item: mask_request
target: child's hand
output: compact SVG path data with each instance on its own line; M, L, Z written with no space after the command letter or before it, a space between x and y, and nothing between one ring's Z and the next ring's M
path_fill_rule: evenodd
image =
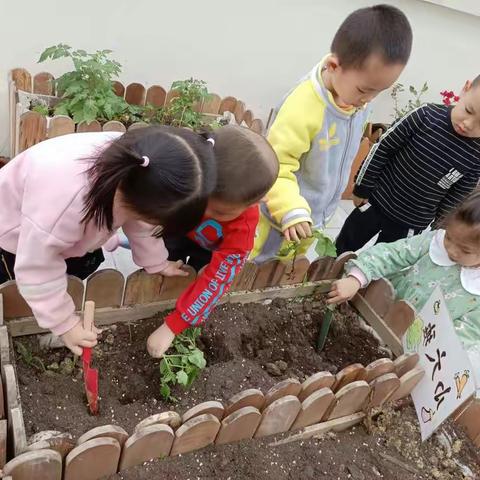
M328 296L327 304L337 304L345 302L351 299L358 291L362 287L358 279L352 276L344 278L334 282Z
M64 333L61 337L66 347L70 349L74 355L81 356L83 351L81 347L94 347L97 343L97 337L100 332L100 330L94 327L91 331L85 330L79 321L73 328Z
M367 203L368 203L368 199L362 198L355 195L353 195L352 198L354 205L358 208Z
M149 337L147 341L147 348L148 352L152 357L156 358L160 358L168 349L171 345L175 336L175 335L165 323L164 323L152 333Z
M169 277L174 276L187 276L190 274L189 273L181 268L184 264L183 261L179 260L177 261L168 261L168 265L162 270L159 272L161 275Z
M312 236L311 226L309 222L301 222L286 229L283 233L287 241L291 241L300 242L300 239L305 239Z

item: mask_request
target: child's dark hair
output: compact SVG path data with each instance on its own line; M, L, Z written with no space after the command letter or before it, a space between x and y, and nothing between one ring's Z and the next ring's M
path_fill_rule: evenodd
M233 204L242 205L252 204L260 200L271 188L278 176L279 164L275 152L265 138L249 129L239 126L227 125L216 130L214 134L215 144L214 150L216 159L217 171L217 183L211 197L218 200Z
M143 220L154 225L162 226L161 233L186 233L200 221L205 209L208 198L216 184L216 171L213 147L206 137L187 129L163 126L136 129L129 131L111 143L95 160L88 172L90 180L90 187L85 199L84 222L93 220L99 228L113 229L113 205L117 190L121 193L122 201ZM175 212L181 208L182 218L175 217Z
M441 228L447 228L449 224L456 222L460 222L477 230L472 231L473 236L472 240L476 242L480 241L480 188L477 188L471 193L453 210L440 222Z
M477 75L472 82L472 87L475 88L479 86L480 86L480 75Z
M386 64L406 64L410 55L412 44L412 32L410 24L404 13L397 8L389 5L382 4L359 9L350 14L341 25L336 33L331 46L331 52L338 57L340 65L344 68L361 68L366 59L373 54L378 54Z

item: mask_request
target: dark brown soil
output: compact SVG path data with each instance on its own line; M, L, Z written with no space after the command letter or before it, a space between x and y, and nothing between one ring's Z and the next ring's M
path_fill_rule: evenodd
M87 413L81 368L75 368L71 374L49 372L45 374L26 364L21 358L17 360L21 393L25 416L27 435L43 430L55 429L69 432L78 437L90 428L107 423L119 424L129 432L144 417L173 407L181 412L205 400L227 400L233 395L247 388L259 388L265 391L283 378L295 377L300 380L317 371L328 370L334 372L347 365L358 361L366 364L384 355L378 348L376 340L358 327L349 314L343 316L339 315L323 353L319 356L314 348L323 313L323 304L307 300L303 302L277 299L270 304L225 305L217 308L204 329L200 344L207 358L207 367L189 390L175 388L173 394L180 402L176 405L164 402L160 394L159 364L146 353L145 344L147 337L161 322L162 316L129 325L121 324L103 333L103 339L95 350L96 364L99 369L100 399L100 415L94 418ZM19 339L33 355L40 357L47 368L72 358L65 349L40 351L36 338Z
M283 378L296 377L301 381L314 372L328 370L334 373L349 364L359 362L365 365L378 358L385 356L385 352L372 337L358 326L355 315L347 308L337 315L322 355L316 352L315 345L324 310L323 303L311 299L286 301L278 298L269 304L225 305L217 308L204 329L199 343L207 358L207 367L188 391L175 387L172 393L179 400L176 406L164 401L159 394L160 382L158 363L149 357L145 349L146 337L162 322L162 316L129 325L120 324L105 331L99 346L94 350L100 374L100 415L94 418L87 413L81 370L77 367L67 374L70 356L66 349L41 351L35 337L20 340L31 354L40 357L46 367L63 363L59 370L42 373L17 356L17 363L27 436L42 430L57 430L70 432L76 437L96 426L113 423L121 426L131 433L138 422L149 415L173 408L180 413L205 400L226 400L245 388L260 388L263 392ZM379 448L401 459L402 449L395 450L395 445L384 447L386 437L397 438L396 430L408 423L398 416L390 415L388 435L379 430L369 435L361 428L321 440L316 440L269 448L270 439L261 443L249 442L206 450L177 458L151 464L116 477L129 480L154 478L177 479L197 478L212 479L343 478L361 479L380 478L392 479L463 478L459 476L416 476L377 456ZM432 456L430 450L418 445L419 434L410 431L399 434L401 442L415 445L427 470L434 467L423 456ZM416 424L412 411L406 410L412 429ZM445 455L438 455L440 462Z

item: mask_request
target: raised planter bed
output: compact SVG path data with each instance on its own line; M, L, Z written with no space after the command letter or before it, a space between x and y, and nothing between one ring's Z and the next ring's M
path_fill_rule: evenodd
M282 451L302 450L294 440L308 441L312 437L331 431L339 432L369 419L377 407L405 398L424 373L416 367L416 356L400 356L393 361L385 357L374 340L350 320L350 314L337 324L321 356L313 348L323 313L321 295L328 290L331 281L341 275L343 264L350 254L336 260L323 258L310 265L304 258L297 258L293 267L275 260L259 266L248 264L235 282L234 287L207 326L201 339L210 365L189 391L178 393L179 403L174 412L159 398L157 366L145 356L144 339L162 317L129 325L131 321L150 317L172 306L177 295L196 274L192 271L189 279L165 279L138 271L126 278L114 270L99 271L89 278L84 289L83 283L70 279L70 290L80 311L85 299L96 300L98 324L117 324L115 329L108 331L98 350L101 373L101 413L99 417L86 416L82 381L75 377L78 369L69 375L56 374L50 382L19 360L16 367L8 334L17 335L40 332L12 281L0 286L4 306L5 326L0 327L0 348L4 389L5 419L0 422L0 453L9 451L4 473L16 479L97 479L111 474L115 478L158 478L156 473L141 466L149 458L174 457L163 465L147 467L156 471L175 472L176 461L182 473L193 460L183 454L214 444L199 458L207 458L211 451L232 451L223 444L245 440L239 448L252 453L258 448L270 456L272 443ZM377 282L353 303L398 356L399 335L407 328L415 313L402 303L395 304L387 282ZM475 443L479 443L480 427L476 400L464 408L457 417ZM13 338L25 345L47 365L66 357L66 351L39 353L34 340ZM418 476L409 476L401 469L389 478L426 478L417 464ZM30 435L39 430L61 430L31 439ZM462 462L469 462L474 451L466 446ZM313 458L300 454L301 463L306 467ZM391 457L393 452L387 449L382 453ZM341 442L348 442L348 436L340 436ZM241 466L232 460L235 472ZM304 276L311 281L299 285ZM413 441L404 433L403 441ZM330 471L327 460L323 471Z

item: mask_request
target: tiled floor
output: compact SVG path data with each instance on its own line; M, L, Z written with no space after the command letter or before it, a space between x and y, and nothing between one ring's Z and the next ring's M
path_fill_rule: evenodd
M349 214L353 211L354 207L352 200L341 200L340 204L332 218L325 229L325 233L333 240L337 237L345 221Z
M112 253L104 252L106 261L101 266L102 269L113 268L120 271L126 276L138 269L132 260L131 251L124 248L119 248ZM340 205L325 230L325 233L333 240L336 238L346 218L354 208L353 203L349 200L341 200Z

